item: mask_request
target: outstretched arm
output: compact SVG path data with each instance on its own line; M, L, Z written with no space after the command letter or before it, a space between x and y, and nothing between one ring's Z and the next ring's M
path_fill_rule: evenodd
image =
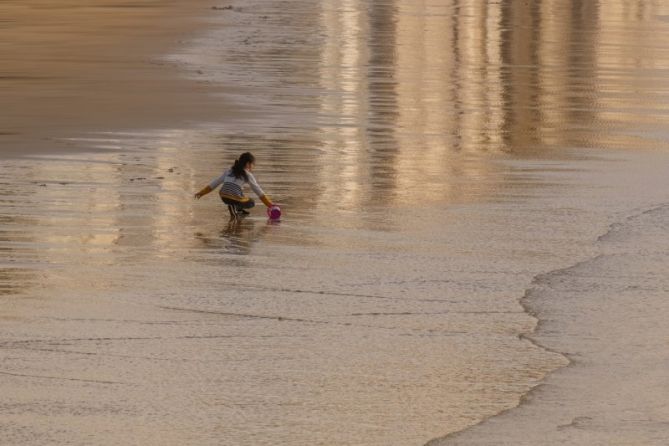
M208 184L206 187L205 187L194 195L195 198L198 199L205 195L209 193L213 190Z

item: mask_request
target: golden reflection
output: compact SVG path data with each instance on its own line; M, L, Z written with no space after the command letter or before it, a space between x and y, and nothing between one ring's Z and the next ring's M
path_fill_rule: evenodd
M365 119L368 96L363 72L368 54L363 39L366 28L365 23L367 18L364 9L357 8L354 0L346 0L342 2L323 2L320 20L326 36L319 66L321 86L329 93L324 96L321 106L321 113L336 118L338 125L323 127L323 157L320 161L321 168L320 174L324 187L318 207L330 207L334 204L348 208L359 207L369 191L365 186L369 184L364 167L367 163L367 144L360 122Z
M626 144L620 136L599 130L615 124L623 129L626 121L654 124L664 121L655 113L638 116L653 87L662 92L663 78L640 76L639 86L647 93L638 98L626 92L626 79L607 73L609 65L638 65L640 69L661 69L668 58L645 58L642 64L632 48L653 48L651 33L644 31L644 23L667 12L656 2L601 8L599 2L566 1L524 2L462 2L457 0L408 2L385 0L370 2L367 8L355 8L351 1L339 8L328 3L321 11L321 21L325 34L319 67L321 84L326 91L321 101L323 157L320 161L320 182L324 190L322 202L350 209L378 202L408 203L415 199L457 201L485 197L495 193L506 180L489 154L509 156L566 156L561 147L593 147ZM625 109L620 105L622 96L631 108ZM653 104L655 111L667 108L661 104ZM621 33L620 22L629 24Z
M41 188L39 196L35 198L35 203L41 210L40 225L43 229L35 233L35 240L47 248L40 251L44 261L50 264L75 261L86 263L90 262L90 254L103 252L110 257L104 263L113 263L114 259L111 247L119 242L123 236L123 227L117 220L118 213L124 206L123 185L117 178L121 163L116 160L105 162L94 162L73 156L35 163L31 174L45 181L46 187Z
M498 72L491 67L493 58L500 56L488 42L497 39L493 32L500 27L495 21L486 19L488 3L481 1L462 6L455 2L449 2L445 7L452 15L438 14L434 4L416 3L407 6L397 20L397 99L398 107L397 138L399 147L397 189L403 193L399 201L411 200L417 191L421 200L434 201L457 201L467 194L466 181L476 182L477 178L494 178L495 173L488 159L471 160L470 156L481 156L499 137L485 138L490 129L500 129L500 113L493 110L500 100ZM459 185L446 178L469 179ZM481 193L481 185L476 185L477 193ZM493 12L499 7L492 5Z
M174 131L168 134L161 135L161 142L156 152L156 157L151 166L150 176L155 183L155 220L154 239L155 247L162 255L168 255L190 245L191 239L188 228L195 217L191 191L197 187L197 179L192 176L193 162L186 154L180 153L180 144L187 140L188 136L187 132ZM210 174L213 178L216 172L203 169L202 175ZM215 202L218 197L214 194L210 199Z

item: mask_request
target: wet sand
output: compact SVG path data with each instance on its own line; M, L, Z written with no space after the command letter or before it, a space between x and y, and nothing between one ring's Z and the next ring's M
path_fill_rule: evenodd
M655 444L665 436L665 405L656 386L663 385L665 294L663 237L667 203L666 68L667 15L660 1L608 9L574 2L521 3L455 2L273 2L258 0L208 14L207 26L165 56L156 36L155 59L182 67L183 80L141 69L153 82L132 87L133 94L107 110L116 129L78 118L61 134L79 148L69 152L55 145L28 158L5 160L0 165L0 300L0 396L0 435L11 444L387 445L435 444ZM247 149L256 153L258 181L284 206L284 221L270 225L259 208L240 223L231 223L215 195L195 202L191 195ZM198 114L209 101L195 85L206 87L226 108L217 119ZM129 8L131 22L163 8ZM141 105L156 122L131 118ZM144 66L138 53L125 74ZM71 74L76 99L83 78ZM183 93L185 109L174 107ZM69 108L54 100L55 111Z
M183 40L206 27L206 15L214 13L211 2L197 0L190 2L143 0L130 2L29 0L25 1L3 1L0 5L0 53L3 63L0 69L0 99L3 109L0 121L0 157L11 157L36 153L51 153L85 149L90 151L92 147L73 140L113 131L179 128L192 123L229 117L230 113L215 96L222 86L185 80L178 67L166 61L161 57L184 44Z

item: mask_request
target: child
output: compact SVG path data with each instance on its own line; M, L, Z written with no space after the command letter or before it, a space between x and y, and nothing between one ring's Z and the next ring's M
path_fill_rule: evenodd
M242 187L248 183L251 188L264 204L269 208L273 206L272 202L260 187L252 173L255 163L255 157L249 152L245 152L235 161L231 168L227 169L221 176L215 179L200 191L195 194L195 198L198 199L212 191L217 187L222 184L219 194L223 202L228 205L228 209L232 218L236 218L240 215L246 215L250 213L246 210L255 206L255 202L251 198L244 196Z

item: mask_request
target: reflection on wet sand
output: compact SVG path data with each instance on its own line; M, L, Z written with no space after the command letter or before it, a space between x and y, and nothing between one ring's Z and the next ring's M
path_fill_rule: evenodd
M666 35L667 6L658 1L609 5L575 0L532 2L356 0L276 2L257 0L211 13L215 27L169 60L185 62L201 82L222 83L241 114L233 119L210 118L198 128L77 135L70 142L107 152L37 157L0 164L0 294L4 302L0 394L12 413L0 434L21 443L85 443L105 429L101 444L330 444L412 445L467 427L510 406L565 359L518 338L536 324L516 303L535 274L561 266L593 238L600 220L589 213L604 206L609 178L591 190L579 148L639 150L666 144L669 52L659 43ZM256 176L269 195L286 206L281 225L268 225L262 209L235 223L214 193L196 203L191 194L248 149L257 156Z
M271 226L278 226L278 222L274 223L266 222L261 224L253 220L244 218L240 219L231 218L228 222L224 229L220 230L219 237L213 238L197 232L196 236L203 244L208 249L219 249L230 254L247 255L251 253L252 246L260 240L264 234L269 230Z
M405 204L416 197L412 189L421 184L421 199L455 201L488 195L500 189L507 178L496 171L495 155L564 157L566 153L554 149L565 146L582 147L621 146L620 138L612 142L610 134L599 130L610 126L609 117L598 105L612 91L625 91L625 78L602 79L602 70L596 63L599 54L605 54L599 34L624 18L615 16L608 22L600 16L597 2L490 3L485 1L462 3L456 2L406 3L376 0L367 9L322 7L321 20L326 35L319 65L320 83L326 91L318 114L325 145L319 184L326 184L322 202L354 207L390 200ZM339 116L338 126L329 125L329 116ZM634 141L637 146L648 146L653 141ZM651 93L643 99L652 101Z

